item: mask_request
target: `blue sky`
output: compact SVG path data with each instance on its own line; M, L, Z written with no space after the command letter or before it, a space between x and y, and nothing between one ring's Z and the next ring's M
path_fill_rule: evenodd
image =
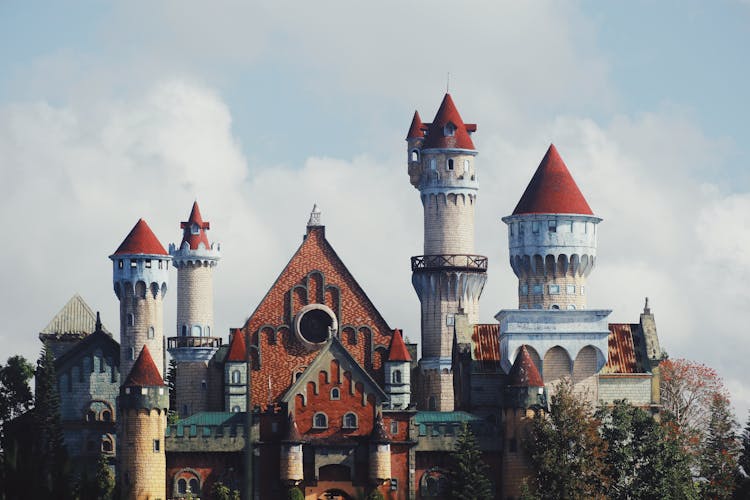
M75 291L80 293L116 332L118 317L107 257L139 217L145 217L165 244L179 238L179 225L196 197L225 253L216 275L216 325L220 332L243 323L297 246L313 202L321 204L331 241L390 324L419 339L418 302L410 284L408 256L421 253L421 206L406 176L404 135L415 107L427 121L436 111L451 72L451 92L466 122L478 122L480 196L477 214L477 249L490 257L490 278L481 303L483 321L491 321L498 309L515 307L515 281L507 263L506 231L499 219L512 209L550 142L555 143L595 212L603 217L598 266L590 281L590 306L611 308L613 321L636 321L646 295L650 296L664 348L671 354L705 362L721 371L743 420L750 401L744 366L750 343L744 319L750 300L750 181L745 164L750 143L747 49L750 45L750 3L740 1L624 2L449 2L384 2L368 5L328 0L313 3L261 2L159 2L0 3L0 203L12 241L3 249L14 291L1 305L7 328L0 332L0 360L18 351L34 359L39 347L36 334ZM168 296L165 332L171 333L175 295Z

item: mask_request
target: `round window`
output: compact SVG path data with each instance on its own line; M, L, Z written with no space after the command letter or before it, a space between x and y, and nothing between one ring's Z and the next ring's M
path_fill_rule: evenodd
M333 331L336 331L338 327L336 318L332 310L323 304L311 304L302 308L298 313L295 320L295 331L299 340L309 348L318 348L329 339Z

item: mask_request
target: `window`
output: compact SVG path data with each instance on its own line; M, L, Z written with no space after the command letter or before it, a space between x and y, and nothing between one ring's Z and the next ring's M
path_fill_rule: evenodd
M512 236L514 235L514 231L515 223L510 223L509 226L509 230L510 236Z
M575 285L567 285L566 288L566 293L572 295L574 295L576 290L574 289L576 289Z
M548 231L551 232L556 232L557 230L557 221L555 220L552 220L548 221Z
M181 330L181 335L183 336L187 336L187 327L186 325L182 325Z
M532 233L538 233L539 231L539 222L537 221L532 221Z
M434 396L430 396L428 402L428 407L429 411L436 411L436 397Z
M134 326L134 316L132 313L128 313L127 316L127 326Z
M391 434L395 436L396 435L398 434L398 422L396 421L392 421L390 426L390 430Z
M518 225L519 232L519 236L523 236L525 232L525 226L523 222L519 222L519 227Z
M324 429L328 427L327 417L325 413L320 412L315 414L313 418L313 428L320 429Z
M202 390L206 390L207 388L207 382L206 380L202 380L201 383L201 388Z
M148 330L147 337L149 339L153 339L155 334L155 330L153 326L150 326Z
M533 294L538 295L543 293L543 288L542 284L534 284L532 288Z
M107 453L111 453L113 450L113 445L112 443L109 439L105 438L102 440L101 447L101 451Z
M111 420L111 412L108 410L104 410L101 415L102 416L102 420L106 422L110 422Z
M553 304L551 307L552 310L559 310L560 308L560 306L556 304Z
M177 485L178 493L181 494L186 494L187 492L187 482L186 480L182 478L178 480Z
M135 360L135 350L132 346L130 349L130 358L131 360Z
M131 269L135 269L137 266L137 264L135 260L130 260L130 267Z
M451 313L447 313L449 314L446 314L446 326L453 326L455 323L455 315Z
M468 174L470 165L470 161L467 159L465 159L464 162L464 174Z
M521 284L520 289L521 296L522 295L528 295L529 291L528 284Z
M194 479L190 479L189 484L190 492L193 493L200 493L200 489L199 484L197 479L193 478Z
M340 389L335 387L331 389L330 394L330 399L333 400L339 400L340 398Z
M396 479L391 479L390 482L390 491L397 491L398 489L398 480Z
M580 293L581 295L585 295L585 288L582 284L580 287Z
M434 171L435 170L437 165L436 160L437 159L434 158L430 159L430 169Z
M191 233L195 235L199 234L200 233L200 229L198 225L196 224L192 224L191 227Z
M241 410L240 406L237 405L232 408L232 412L237 413L239 413Z
M570 310L575 310L576 308L577 307L573 304L569 304L568 306L567 304L567 309Z
M148 388L146 387L142 387L141 390L141 395L148 395Z
M454 169L454 161L453 159L449 159L447 160L447 164L446 166L448 171L453 171Z
M124 267L124 261L122 260L118 260L118 267L119 269L123 269Z
M557 284L551 284L548 286L549 292L549 294L559 294L560 292L560 286Z
M162 260L158 260L158 269L162 269L163 267L163 262Z
M456 135L455 134L456 126L449 122L444 127L444 136L448 137Z
M343 423L343 427L348 429L352 429L357 428L357 418L356 414L350 412L344 415Z
M241 382L241 372L238 370L234 370L231 375L231 380L233 384L240 384Z
M155 453L159 453L160 451L160 441L159 439L155 439L154 441L153 439L153 450Z
M149 268L149 270L152 266L152 262L150 259L145 261L145 268Z
M411 160L412 162L416 162L419 161L419 153L417 149L411 151Z
M191 331L191 336L196 337L200 337L201 335L201 326L197 325L193 325Z
M401 384L402 381L401 372L400 370L394 370L392 374L392 383L397 384Z

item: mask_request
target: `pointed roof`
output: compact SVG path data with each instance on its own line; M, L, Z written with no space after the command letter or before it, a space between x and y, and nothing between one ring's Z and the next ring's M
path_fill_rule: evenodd
M180 226L183 230L183 237L181 247L186 241L189 245L189 248L193 250L198 249L198 245L202 242L207 250L210 246L206 231L206 230L210 229L210 223L203 221L197 201L194 201L188 221L181 222ZM194 233L192 228L197 225L198 232Z
M245 332L240 328L234 330L230 344L228 353L225 361L230 362L245 362L247 359L247 354L245 338Z
M139 219L137 223L128 234L124 240L114 253L113 255L141 254L156 255L168 255L167 251L163 247L148 225L143 219Z
M284 442L293 443L301 443L305 441L302 438L295 420L291 411L288 415L287 433L283 440Z
M518 387L545 387L542 378L525 345L522 345L520 349L515 361L510 371L508 378L508 385Z
M415 110L414 114L409 130L407 134L406 140L420 138L424 138L424 126L418 111Z
M425 141L423 145L423 149L438 148L461 149L474 150L475 147L470 137L469 132L474 132L477 128L475 124L464 124L450 94L446 93L440 106L432 123L426 124L427 130ZM447 124L451 124L454 129L453 135L446 135L445 130Z
M390 440L386 432L382 417L382 413L378 412L374 422L372 431L370 435L370 441L373 443L389 443Z
M412 359L404 342L402 336L400 329L394 329L389 348L389 352L388 361L410 362Z
M554 145L551 144L516 207L512 215L536 213L549 213L593 215L592 211Z
M126 380L122 386L151 387L164 385L164 381L160 374L148 349L147 345L144 345Z
M73 334L86 335L96 331L96 321L98 317L77 292L69 300L48 324L41 330L40 335L54 335ZM106 328L102 329L107 332Z

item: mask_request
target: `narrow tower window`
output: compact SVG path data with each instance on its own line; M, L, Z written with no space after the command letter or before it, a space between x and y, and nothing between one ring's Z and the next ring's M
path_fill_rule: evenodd
M148 330L148 334L147 335L148 339L153 339L155 335L155 330L153 326L150 326Z
M435 170L437 165L436 160L437 159L434 158L430 159L430 169L434 171Z
M454 170L454 160L452 159L448 159L447 162L447 170L451 171Z
M231 379L233 384L240 384L241 382L241 374L239 370L235 370L232 372Z
M187 327L186 325L182 325L181 330L181 335L183 336L187 336Z
M401 371L399 370L394 370L392 374L392 383L396 384L400 384L401 382Z
M132 313L128 313L127 318L127 326L134 326L134 316Z
M555 220L551 220L549 221L548 222L548 228L549 232L557 232L557 223Z
M539 231L539 222L537 221L532 221L532 233L538 233Z
M155 453L159 453L160 451L160 441L159 439L155 439L154 441L153 439L153 450Z
M411 151L411 160L412 162L416 162L419 161L419 153L417 149Z
M391 434L395 436L398 432L398 422L396 421L392 421L391 424Z

